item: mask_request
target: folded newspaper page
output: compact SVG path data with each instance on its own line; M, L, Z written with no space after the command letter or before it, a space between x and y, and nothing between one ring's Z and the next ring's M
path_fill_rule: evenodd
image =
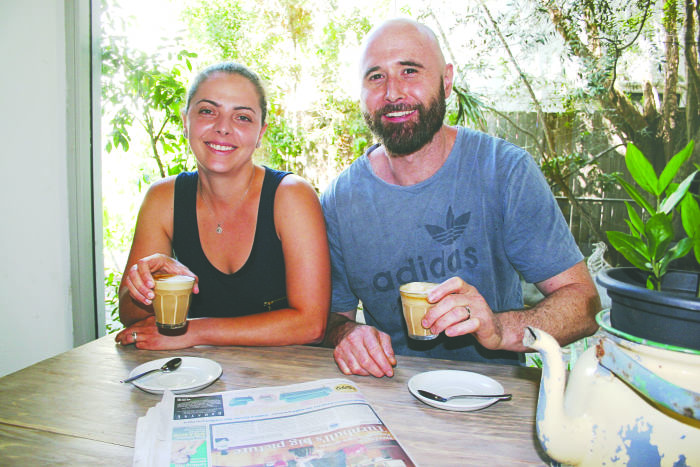
M166 390L161 401L138 420L135 443L134 466L244 466L279 467L307 466L322 467L350 466L367 467L407 467L416 465L383 423L353 383L345 379L326 379L286 386L256 388L206 394L176 395Z

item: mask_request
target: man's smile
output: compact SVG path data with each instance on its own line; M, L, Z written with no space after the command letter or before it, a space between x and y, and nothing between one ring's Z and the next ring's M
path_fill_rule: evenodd
M385 114L386 119L387 118L399 118L407 116L411 114L416 111L413 108L412 110L400 111L390 112Z

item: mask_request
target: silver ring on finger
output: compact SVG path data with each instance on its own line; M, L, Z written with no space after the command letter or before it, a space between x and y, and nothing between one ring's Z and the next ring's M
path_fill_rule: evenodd
M134 342L137 342L137 333L136 331L132 331L132 337Z
M467 316L465 320L465 321L470 319L471 317L471 311L469 305L466 305L465 308L467 312Z

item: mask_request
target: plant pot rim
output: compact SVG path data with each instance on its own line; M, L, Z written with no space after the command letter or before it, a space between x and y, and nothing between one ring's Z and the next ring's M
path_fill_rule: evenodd
M619 267L599 271L596 277L596 281L605 288L618 294L630 296L642 300L652 302L656 302L661 299L669 305L680 308L700 312L700 298L689 293L684 293L668 291L660 291L647 289L645 283L641 282L640 278L648 276L645 272L633 267ZM700 281L700 272L683 270L670 270L666 273L678 276L696 276Z
M596 315L596 322L606 332L618 338L631 342L635 344L658 348L663 350L677 352L687 354L700 356L700 350L658 342L650 339L639 337L616 328L612 325L610 315L612 310L608 309L604 309Z

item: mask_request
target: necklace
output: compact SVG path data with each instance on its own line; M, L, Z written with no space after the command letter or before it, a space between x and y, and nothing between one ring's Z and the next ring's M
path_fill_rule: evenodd
M237 202L233 211L237 209L245 198L252 184L255 172L255 167L253 167L249 181L246 189ZM204 204L207 208L211 214L214 219L216 219L216 215L204 196L204 191L201 186L201 180L199 183L200 191L200 195ZM215 230L216 234L222 234L224 230L223 227L224 222L217 222L217 226Z

